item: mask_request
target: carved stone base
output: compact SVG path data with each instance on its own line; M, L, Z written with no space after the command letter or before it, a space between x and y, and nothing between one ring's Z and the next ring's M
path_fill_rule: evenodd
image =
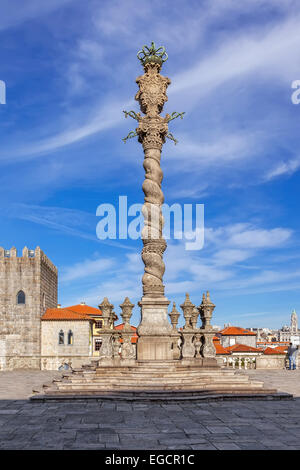
M198 358L193 357L195 358L182 358L180 361L180 365L185 366L196 366L202 368L215 368L220 369L220 365L219 365L217 360L213 358Z
M138 327L137 332L140 338L145 335L156 336L160 336L171 335L173 330L171 325L168 319L168 308L170 301L165 297L154 298L148 297L143 297L139 304L141 308L141 321Z
M137 346L137 355L138 361L160 361L173 360L172 338L167 336L143 336L139 338Z
M139 305L141 308L141 321L137 331L139 337L137 345L137 359L142 361L147 360L153 361L169 360L173 360L173 349L172 344L174 340L172 336L174 332L168 319L168 306L170 302L164 297L157 298L143 297Z

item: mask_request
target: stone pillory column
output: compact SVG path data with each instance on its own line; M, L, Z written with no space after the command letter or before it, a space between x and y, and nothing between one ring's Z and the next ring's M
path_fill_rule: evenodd
M137 360L164 360L173 358L172 341L172 328L168 320L168 308L169 302L164 293L163 276L165 269L163 254L167 246L162 234L163 224L164 224L161 207L164 201L164 197L161 187L163 176L160 164L162 146L166 137L176 142L173 136L168 132L168 122L177 117L182 117L184 113L173 113L164 117L160 116L165 102L168 100L166 93L167 87L171 82L169 78L159 75L163 62L168 59L164 46L156 49L153 41L151 47L144 46L142 50L137 55L144 68L144 74L135 79L140 89L134 98L139 102L141 111L145 115L132 111L123 113L137 120L139 124L136 133L130 132L126 139L137 135L144 151L144 159L145 179L142 187L145 195L143 210L144 220L144 227L142 231L143 248L142 253L142 259L145 266L142 280L143 288L143 297L139 304L141 308L141 321L137 331L139 336L137 348Z

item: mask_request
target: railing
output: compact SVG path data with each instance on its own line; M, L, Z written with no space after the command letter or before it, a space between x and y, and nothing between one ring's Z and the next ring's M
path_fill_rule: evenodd
M244 370L251 369L255 369L256 367L256 358L254 357L244 357L240 356L242 357L224 357L223 360L224 365L226 368L239 369L246 369Z

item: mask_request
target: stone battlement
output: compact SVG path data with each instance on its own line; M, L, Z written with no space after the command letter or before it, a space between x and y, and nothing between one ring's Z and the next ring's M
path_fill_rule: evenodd
M26 259L30 259L39 260L43 264L44 264L52 271L57 275L57 268L50 260L40 248L38 245L34 250L29 249L25 246L22 251L22 256L18 256L17 250L14 246L10 249L5 249L2 247L0 247L0 263L1 259L5 258L5 260L12 260L21 261Z

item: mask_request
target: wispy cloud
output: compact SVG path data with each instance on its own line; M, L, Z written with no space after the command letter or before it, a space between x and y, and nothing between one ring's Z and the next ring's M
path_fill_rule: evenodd
M61 278L60 278L62 282L68 282L86 278L104 273L111 270L114 265L114 260L110 259L100 258L99 259L85 260L82 262L75 263L73 266L65 267L62 271Z
M121 248L129 251L135 249L134 248L118 241L109 239L103 240L98 239L96 233L96 225L98 221L96 215L78 210L59 207L42 206L23 204L15 204L2 209L2 216L6 215L8 217L28 221L43 226L47 227L55 231L63 234L81 238L106 245L110 245L116 248Z
M276 165L276 167L267 172L267 173L264 177L264 181L269 181L284 175L289 176L299 170L300 166L300 157L296 158L295 158L285 161L287 162L282 162Z
M279 228L267 230L245 224L236 224L208 230L210 234L205 248L198 253L185 250L183 241L169 241L165 257L166 270L165 277L166 291L168 295L182 296L187 291L199 295L199 285L214 286L214 291L235 291L236 296L241 291L249 290L253 292L261 290L262 286L277 291L282 289L282 284L292 279L300 279L300 270L288 270L280 264L274 265L272 269L262 269L255 265L257 256L267 256L267 249L278 249L286 244L293 234L290 230ZM99 301L99 295L109 295L113 301L121 302L126 295L131 296L136 303L141 292L141 278L143 270L143 264L139 253L125 253L121 258L116 258L84 260L73 265L63 268L63 280L86 278L94 278L95 273L99 274L99 279L94 286L90 286L87 291L78 293L78 298L84 298L94 304ZM254 259L253 269L243 269L241 261L252 264ZM247 240L251 240L251 247L247 249ZM103 269L100 268L103 261Z

